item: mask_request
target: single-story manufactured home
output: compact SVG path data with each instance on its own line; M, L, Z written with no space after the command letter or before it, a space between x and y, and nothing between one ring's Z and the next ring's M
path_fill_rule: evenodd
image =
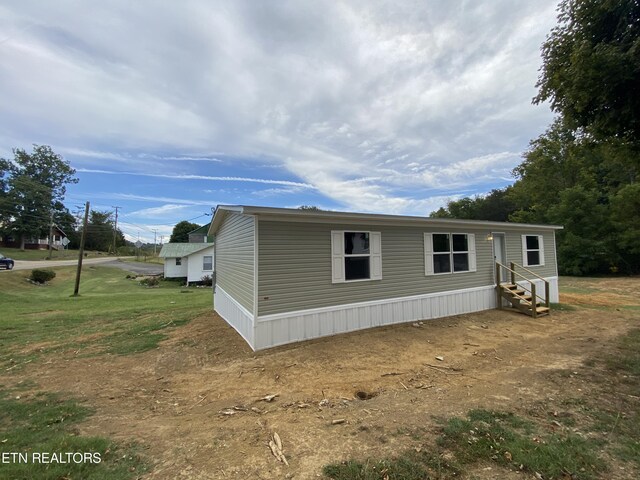
M186 278L187 284L201 281L204 276L213 276L214 266L214 244L210 243L167 243L162 246L159 256L164 259L164 274L165 278Z
M256 350L309 339L378 326L429 319L502 307L509 304L533 315L548 313L549 302L558 302L558 278L555 241L556 226L389 215L351 213L245 206L217 206L208 235L215 235L214 309Z

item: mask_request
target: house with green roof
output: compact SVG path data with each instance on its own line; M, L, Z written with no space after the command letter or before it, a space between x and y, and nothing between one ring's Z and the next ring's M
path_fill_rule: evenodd
M165 278L186 278L187 283L201 281L203 277L213 275L214 243L168 243L162 246L159 256L164 259L164 274Z

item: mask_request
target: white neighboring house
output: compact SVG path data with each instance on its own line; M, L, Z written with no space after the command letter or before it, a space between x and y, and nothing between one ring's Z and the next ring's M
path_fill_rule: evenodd
M213 276L214 243L168 243L162 246L159 256L164 259L164 274L165 278L179 278L183 277L187 279L187 283L200 281L205 275Z

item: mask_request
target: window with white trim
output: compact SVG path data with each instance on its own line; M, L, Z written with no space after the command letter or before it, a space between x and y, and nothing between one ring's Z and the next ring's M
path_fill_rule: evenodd
M367 280L378 280L382 278L381 261L381 232L357 231L331 231L332 264L332 283L340 283Z
M211 256L203 256L203 271L212 271L213 269L213 257Z
M475 238L475 234L457 233L424 233L425 262L425 275L433 275L454 273L471 272L476 271L476 261Z
M175 264L176 266L180 266L182 265L182 261L181 257L177 257L175 260Z
M544 244L542 235L522 235L522 244L523 266L544 266Z

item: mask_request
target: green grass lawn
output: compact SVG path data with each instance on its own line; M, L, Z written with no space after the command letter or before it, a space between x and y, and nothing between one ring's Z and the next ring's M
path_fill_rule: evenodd
M41 393L27 400L22 400L18 390L0 391L0 452L20 454L21 458L16 456L12 461L4 461L0 463L0 479L38 479L53 480L77 478L90 479L127 479L136 478L148 469L134 444L117 444L106 438L78 435L74 425L91 415L91 409L72 400L61 398L57 395ZM70 457L58 457L65 461L52 460L54 455L66 455L71 453ZM44 464L42 453L49 455Z
M184 288L175 282L161 282L158 288L147 288L134 279L126 279L127 272L114 268L90 266L83 269L80 297L72 297L75 267L53 268L57 275L48 285L36 286L27 281L30 271L13 271L0 273L0 295L2 310L0 317L0 374L16 379L28 363L39 360L42 355L72 350L74 357L104 354L134 354L155 348L169 330L213 309L211 288ZM99 479L138 479L148 468L136 445L112 442L109 438L79 435L75 425L94 413L92 408L60 394L37 392L37 385L28 380L17 382L13 388L0 385L0 453L16 452L27 456L27 462L17 461L0 462L0 478L34 478L55 480L76 478ZM99 454L100 463L70 461L43 463L34 461L33 454ZM24 395L23 387L31 392Z
M36 261L48 259L49 254L48 250L22 250L15 248L0 247L0 253L7 257L17 260L31 260ZM78 250L61 250L59 251L53 250L52 255L52 259L57 260L63 259L65 260L78 259ZM96 258L109 256L106 252L92 251L85 251L86 258Z
M72 349L80 355L93 355L101 353L127 354L145 351L155 347L165 337L168 330L212 310L212 292L206 288L184 288L173 282L161 282L158 288L147 288L135 280L125 278L127 272L109 267L87 266L83 270L79 297L72 297L74 283L75 267L55 268L57 275L47 286L37 286L26 281L30 271L1 272L0 287L3 314L0 318L0 369L19 370L21 365L44 353Z

